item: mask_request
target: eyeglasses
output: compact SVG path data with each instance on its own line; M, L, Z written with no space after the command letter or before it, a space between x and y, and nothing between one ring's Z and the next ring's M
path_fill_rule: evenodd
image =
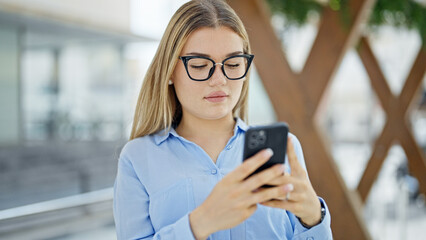
M210 58L202 56L183 56L179 57L183 62L187 73L190 79L196 81L204 81L209 79L213 74L217 64L221 65L222 71L226 78L230 80L238 80L244 78L246 75L254 57L254 55L248 54L242 54L240 55L235 55L224 59L221 63L217 63Z

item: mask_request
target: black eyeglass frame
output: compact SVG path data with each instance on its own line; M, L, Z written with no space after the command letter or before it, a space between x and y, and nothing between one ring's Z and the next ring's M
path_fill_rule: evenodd
M221 68L222 72L227 79L230 80L238 80L244 78L247 74L252 62L254 55L250 54L239 54L241 55L237 55L231 56L225 59L221 62L217 63L215 61L208 57L202 56L180 56L179 59L181 59L184 64L185 68L186 71L189 78L194 81L205 81L209 79L210 79L214 72L217 64L221 64ZM189 59L200 58L210 60L213 64L213 65L209 71L209 74L207 78L203 79L194 79L189 73L188 66L187 66ZM243 76L242 77L234 78L229 78L225 72L224 67L224 62L228 60L237 57L243 57L247 58L247 67Z

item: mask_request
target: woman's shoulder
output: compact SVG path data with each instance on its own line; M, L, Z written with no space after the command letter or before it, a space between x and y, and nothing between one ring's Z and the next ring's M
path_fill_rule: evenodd
M293 133L289 132L288 135L291 139L295 147L301 146L300 145L300 141L298 139Z
M156 134L151 134L153 135L147 135L140 137L138 137L128 141L123 147L120 154L120 158L126 157L129 158L136 155L136 156L140 156L145 154L149 151L146 150L151 150L155 149L156 143Z

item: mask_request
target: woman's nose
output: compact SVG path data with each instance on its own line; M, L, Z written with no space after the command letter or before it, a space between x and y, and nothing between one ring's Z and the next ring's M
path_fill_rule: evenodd
M209 85L212 86L221 85L225 85L227 81L227 79L223 72L222 71L222 63L216 63L214 71L210 79L209 80Z

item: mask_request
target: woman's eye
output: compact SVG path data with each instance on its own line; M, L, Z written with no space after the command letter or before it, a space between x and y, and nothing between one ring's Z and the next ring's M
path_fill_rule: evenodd
M191 68L198 69L204 68L208 65L205 64L203 65L191 65Z
M240 64L226 64L226 66L232 68L236 68L240 66Z

